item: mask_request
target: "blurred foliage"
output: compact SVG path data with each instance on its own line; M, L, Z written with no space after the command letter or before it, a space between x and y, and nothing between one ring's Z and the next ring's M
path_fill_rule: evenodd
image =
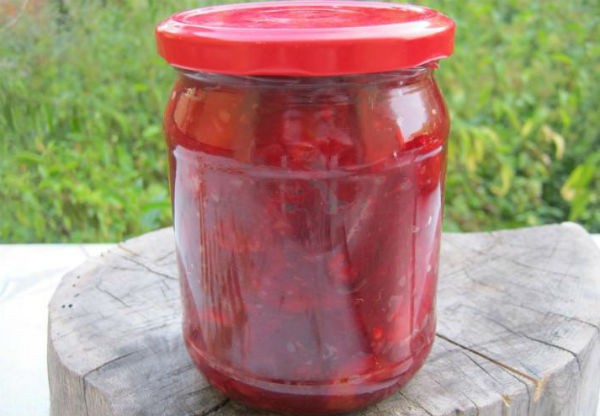
M0 242L114 241L170 224L166 157L161 130L161 116L175 72L156 55L152 28L158 21L177 10L199 6L199 1L106 0L80 1L53 0L22 2L0 0L0 195ZM600 232L600 98L600 5L594 0L531 2L527 0L417 1L454 17L458 25L456 55L442 62L438 77L450 107L453 122L447 183L446 230L482 230L523 226L571 220L580 222L592 232Z
M531 2L524 0L464 2L448 1L420 2L440 9L457 19L457 49L453 58L443 62L438 75L451 111L453 123L450 151L446 205L446 228L454 230L476 230L515 227L571 220L579 222L592 232L600 231L600 144L600 2L587 0Z

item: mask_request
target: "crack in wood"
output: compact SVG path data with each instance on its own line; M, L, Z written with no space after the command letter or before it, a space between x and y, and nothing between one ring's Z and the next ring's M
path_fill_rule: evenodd
M472 247L465 247L464 245L456 243L450 239L444 240L444 243L447 243L459 250L467 250L472 251L476 253L485 258L489 257L489 256L494 250L504 239L492 232L487 234L492 238L491 242L486 245L483 249L480 249Z
M206 384L206 385L200 388L195 389L192 391L187 392L184 394L191 396L196 396L208 390L213 390L217 389L210 384ZM195 369L194 367L194 371L198 371ZM185 372L181 372L182 375ZM173 385L176 383L170 383Z
M81 381L83 385L83 402L86 416L89 416L89 411L87 395L87 383L84 376Z
M474 284L489 288L496 292L505 292L504 288L500 287L499 286L490 284L482 280L477 279L472 277L471 273L467 267L465 267L465 268L461 270L465 277Z
M158 263L157 264L168 258L176 256L175 255L175 250L170 250L165 254L159 257L154 260L154 263ZM169 264L177 262L175 258L172 259L171 258Z
M125 358L135 354L139 352L137 351L131 351L131 352L121 355L110 360L90 370L83 374L82 378L85 383L87 377L91 374L98 371L107 366L111 364L119 361Z
M551 250L547 258L551 259L554 255L555 254L558 247L562 242L563 238L563 234L559 234L558 238L553 245Z
M154 269L150 266L143 262L138 260L133 257L128 256L120 255L121 258L136 264L142 267L147 271L153 274L172 280L178 280L177 277L158 271Z
M132 272L136 273L139 272L139 269L133 268L135 267L130 268L122 266L116 265L112 265L110 266L112 270L128 272Z
M128 304L120 298L108 290L102 287L101 286L102 281L98 281L95 285L95 288L102 293L106 294L108 296L119 303L123 306L130 309L130 305Z
M474 407L474 408L476 412L476 416L479 416L480 414L480 409L478 404L465 393L463 391L463 396L470 402L471 402Z
M119 361L125 358L137 353L137 351L133 351L126 354L121 355L102 364L86 372L81 376L81 380L83 392L83 404L85 411L85 415L89 416L89 411L90 411L89 407L88 398L88 387L89 383L87 377L91 374L98 371L107 366L111 364Z
M570 274L564 272L560 272L543 268L533 265L528 264L507 256L501 255L495 255L494 259L499 259L515 265L535 272L539 272L553 275L558 276L565 278L573 278L574 276Z
M463 391L461 391L461 395L468 401L472 404L476 412L476 416L478 416L480 412L479 409L479 407L476 402L472 399ZM438 382L438 386L439 385L443 388L444 386ZM459 410L463 413L466 411L463 409ZM469 410L468 408L465 410Z
M419 401L414 398L410 398L403 393L402 391L398 391L398 392L406 401L423 410L427 415L432 416L436 416L432 413L422 405Z
M500 366L500 370L507 374L509 376L514 379L525 387L525 392L527 396L527 406L529 407L532 401L532 399L529 390L529 385L523 380L505 368L501 367ZM458 351L461 353L484 372L487 375L499 385L502 385L502 383L484 367L472 357L464 350L459 348ZM501 396L504 397L504 395L500 395L500 393L497 393Z
M118 243L116 247L130 254L131 256L144 258L145 257L141 254L132 250L128 247L122 243ZM164 260L174 256L176 252L175 250L169 250L168 252L152 260L152 263L157 264ZM176 262L175 258L169 260L169 264L172 264Z
M528 310L545 316L550 315L556 316L564 319L568 321L574 321L589 326L593 328L600 333L600 326L590 322L580 319L576 317L572 317L553 311L547 310L549 311L542 311L531 307L526 305L514 303L509 301L505 301L505 304L518 308Z
M164 281L162 279L159 288L163 296L166 301L171 301L172 299L173 298L169 297L167 293L170 289L168 286L164 285Z
M455 247L460 249L472 251L487 259L492 261L500 259L521 267L538 272L546 273L564 277L573 277L571 274L559 272L542 268L537 266L525 263L511 257L493 252L493 250L501 240L501 238L493 233L489 233L494 237L494 242L483 249L479 249L471 247L460 247L452 241L446 241ZM533 248L529 247L527 248L530 250Z
M502 404L502 416L507 416L509 415L512 402L512 400L508 394L505 394L501 396ZM528 401L528 405L529 407L529 403Z
M460 348L470 352L495 364L515 374L532 382L535 387L533 400L536 401L540 398L544 388L548 380L546 376L539 379L491 357L472 348L466 346L447 337L440 333L436 333L436 336Z
M463 355L481 370L498 386L502 389L502 383L484 367L472 357L465 351L461 349L457 349L458 352ZM509 397L508 395L502 394L496 391L495 391L502 399L504 401L505 397ZM479 407L474 401L473 403L476 407L477 415L479 415ZM523 380L517 379L519 382L523 383ZM463 393L467 398L472 401L467 395ZM527 391L528 393L527 385L525 385ZM513 374L508 373L513 377ZM506 371L503 368L502 371ZM463 371L463 374L467 375ZM528 398L529 400L529 393Z
M467 401L471 402L478 416L479 414L479 406L462 390L458 391ZM442 390L447 388L447 386L446 386L442 383L436 377L432 379ZM463 414L466 410L470 410L470 408L466 408L468 409L456 409L454 410L461 413L459 414ZM461 373L466 376L466 375L462 369L460 369ZM464 353L464 350L460 352Z
M501 370L521 384L525 387L525 392L527 396L527 404L528 408L530 407L532 403L532 399L531 394L529 388L529 386L526 381L523 380L513 373L506 369L501 367Z
M579 358L576 353L568 349L563 347L544 340L533 337L524 333L525 332L515 330L511 328L499 321L493 318L486 314L482 314L486 319L494 323L513 335L520 336L543 345L560 350L569 354L575 359L576 364L578 368L578 371L581 375L581 364Z
M122 243L118 243L116 247L132 255L133 256L137 257L141 256L140 254L132 250Z
M501 386L502 383L486 369L478 362L472 357L463 350L459 349L460 352L479 368L495 382L499 385Z
M217 412L224 407L230 402L230 398L225 398L225 399L216 405L210 408L205 410L195 416L205 416L216 413Z
M525 338L530 340L547 346L551 348L557 349L567 353L572 356L575 360L579 373L581 373L581 363L579 358L577 354L569 349L538 338L528 335L524 332L515 330L511 328L507 325L500 321L492 317L488 314L484 313L479 309L470 305L463 304L459 305L464 308L469 309L483 316L487 320L502 328L509 333L518 336ZM527 366L523 363L521 363L525 369Z

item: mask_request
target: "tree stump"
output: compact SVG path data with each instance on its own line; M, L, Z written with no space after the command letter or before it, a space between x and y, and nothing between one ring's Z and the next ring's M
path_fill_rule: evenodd
M410 383L387 400L355 414L364 416L403 415L447 416L452 415L562 415L591 416L595 414L600 386L600 253L592 240L580 226L567 224L499 232L444 235L438 298L438 331L433 350L425 365ZM64 277L50 304L48 358L51 398L51 414L55 416L194 415L234 416L268 414L248 409L227 399L208 384L188 358L181 335L180 317L181 313L172 229L164 229L128 241L100 257L87 262Z

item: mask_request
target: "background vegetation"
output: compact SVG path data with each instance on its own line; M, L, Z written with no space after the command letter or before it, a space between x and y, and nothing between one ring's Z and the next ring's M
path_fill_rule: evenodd
M114 241L170 224L166 158L161 129L162 112L175 72L156 55L153 36L153 25L174 11L199 5L199 1L106 0L102 1L56 0L20 2L0 0L0 242ZM417 2L439 9L458 20L457 54L442 63L438 78L447 98L453 120L448 177L445 227L449 230L485 230L575 220L594 232L600 232L600 101L600 4L595 0L549 0L534 2L528 0L430 1Z

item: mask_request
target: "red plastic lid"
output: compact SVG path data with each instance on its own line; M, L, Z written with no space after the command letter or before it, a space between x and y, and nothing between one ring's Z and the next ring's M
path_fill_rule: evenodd
M184 69L238 75L288 75L317 76L383 72L422 65L452 55L455 25L453 20L434 10L417 6L375 2L327 1L284 1L225 5L195 9L175 14L158 25L156 31L158 50L161 56L172 65Z

